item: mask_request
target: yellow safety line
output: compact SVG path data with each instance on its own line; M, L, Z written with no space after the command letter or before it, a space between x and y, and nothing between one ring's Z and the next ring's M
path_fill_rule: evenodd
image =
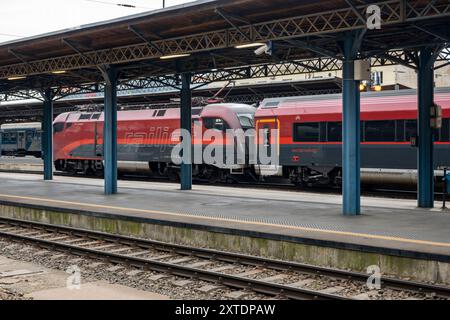
M95 204L91 204L67 201L32 197L0 194L0 197L35 201L46 202L96 208L108 209L121 211L156 214L179 217L187 217L196 219L238 223L242 224L263 226L284 228L287 229L336 235L345 236L349 236L372 239L393 241L417 244L447 247L450 247L450 243L437 242L396 237L359 233L331 230L325 230L321 229L296 226L283 225L263 222L254 222L242 220L227 218L207 216L199 216L191 214L162 211L144 209L128 208Z

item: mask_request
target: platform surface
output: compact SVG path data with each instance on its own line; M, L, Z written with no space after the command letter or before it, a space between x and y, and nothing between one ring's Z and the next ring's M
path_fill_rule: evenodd
M156 293L148 292L116 284L110 284L104 281L99 281L95 282L87 283L81 286L79 290L70 290L64 287L39 291L26 295L34 300L169 300L168 297Z
M25 298L30 298L36 300L169 300L169 297L156 293L137 289L117 284L112 284L102 280L91 282L83 282L83 270L81 267L81 285L77 288L68 288L67 285L69 274L62 270L52 269L45 267L34 262L28 262L10 259L0 255L0 288L5 287L15 292L22 293Z
M14 202L42 206L78 210L119 216L124 219L148 219L166 223L181 223L206 230L218 231L233 230L233 233L239 232L290 240L307 239L359 245L441 255L450 257L450 211L417 209L414 200L389 199L362 197L363 215L355 217L344 217L341 212L341 196L337 195L290 191L279 191L230 187L197 186L191 191L179 191L179 184L149 182L119 181L119 194L111 196L103 196L103 180L71 177L55 177L54 181L44 182L40 175L26 174L0 173L0 202Z

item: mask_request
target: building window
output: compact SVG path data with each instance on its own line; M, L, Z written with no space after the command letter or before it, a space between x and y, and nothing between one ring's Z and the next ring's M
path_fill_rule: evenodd
M318 142L320 137L320 128L319 123L297 123L295 124L294 125L294 142Z

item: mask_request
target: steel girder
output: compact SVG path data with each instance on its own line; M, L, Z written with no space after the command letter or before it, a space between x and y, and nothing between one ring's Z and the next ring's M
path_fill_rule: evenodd
M192 77L192 82L194 88L198 88L206 84L218 81L228 81L280 76L295 75L319 72L328 72L337 71L342 69L342 61L335 58L320 57L318 58L279 63L248 66L212 71L194 73ZM118 84L118 90L119 94L130 90L143 89L172 89L179 90L181 82L179 75L161 75L120 81ZM372 67L400 64L416 69L417 57L415 51L401 50L397 50L375 54L372 58ZM104 83L93 83L83 85L71 86L63 85L59 86L55 93L55 100L59 100L69 96L75 96L79 94L94 93L104 92ZM27 99L35 99L42 100L39 92L35 90L21 90L8 93L9 92L0 94L0 102L11 101L15 101ZM439 54L437 61L442 62L447 65L450 59L450 53L449 49L444 49ZM436 68L442 67L442 65L438 65Z
M259 42L291 39L306 36L321 35L366 28L366 21L361 18L361 12L365 12L369 4L366 4L320 13L252 24L239 25L239 28L231 28L208 32L176 38L153 41L151 46L146 42L134 45L87 52L79 52L75 54L0 67L0 79L16 76L23 76L49 73L60 70L70 70L94 67L107 64L109 65L126 63L157 58L163 55L173 55L185 53L195 53L228 48L252 42ZM439 0L429 1L425 6L423 1L390 0L370 4L379 6L382 13L382 22L384 26L450 16L450 6L447 0Z
M194 73L192 77L192 84L199 86L218 81L229 81L256 78L271 77L302 74L318 72L328 72L341 70L342 66L341 60L333 58L320 57L318 58L271 64L267 64L234 68L230 68L221 70ZM166 75L164 76L156 76L120 81L118 84L118 92L138 89L161 88L171 87L178 90L181 82L179 75ZM98 83L78 86L61 85L55 95L55 99L58 100L71 95L102 92L104 88L104 83ZM13 101L27 99L40 99L39 93L34 90L23 90L0 94L0 101ZM387 59L374 60L374 66L387 65L395 63Z
M306 95L312 95L335 94L340 93L342 89L335 89L330 88L330 89L307 90L299 91L294 91L275 93L268 93L266 94L262 93L254 94L232 95L227 96L224 102L233 103L245 103L250 104L257 103L266 98L284 97ZM28 109L1 110L0 106L0 118L18 118L22 117L25 118L42 116L43 112L42 108ZM81 106L77 105L69 106L62 106L54 105L54 113L57 114L68 112L80 111ZM102 111L102 107L100 106L88 108L91 111Z

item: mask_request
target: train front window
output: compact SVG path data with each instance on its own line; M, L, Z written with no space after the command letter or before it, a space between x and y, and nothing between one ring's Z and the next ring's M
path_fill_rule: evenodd
M63 131L64 127L64 123L60 122L61 123L56 123L53 125L53 129L54 133L57 133Z
M319 123L297 123L295 124L294 125L294 142L318 142L320 137L320 134Z
M219 118L203 118L203 122L206 130L212 129L222 131L229 129L228 125L227 124L223 119Z
M240 122L240 124L243 130L253 129L254 127L254 120L252 115L250 114L238 114L238 118Z

